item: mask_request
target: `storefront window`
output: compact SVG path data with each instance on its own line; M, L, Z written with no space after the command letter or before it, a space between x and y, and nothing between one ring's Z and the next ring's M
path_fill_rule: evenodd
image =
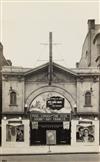
M12 125L7 125L6 128L6 141L13 142L23 142L24 140L24 125L20 125L16 126Z
M95 126L93 125L87 126L77 125L76 128L77 129L76 136L76 142L85 142L83 143L88 142L94 142L95 139L94 134L94 130Z

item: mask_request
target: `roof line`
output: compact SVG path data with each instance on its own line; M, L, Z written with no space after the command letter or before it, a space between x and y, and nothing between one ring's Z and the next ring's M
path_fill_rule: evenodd
M36 71L41 69L49 65L49 62L48 62L44 64L32 69L27 71L27 72L24 73L24 76L31 74L32 72L36 72ZM58 68L70 73L73 75L77 76L77 73L71 70L60 65L54 62L53 61L53 66L58 67Z

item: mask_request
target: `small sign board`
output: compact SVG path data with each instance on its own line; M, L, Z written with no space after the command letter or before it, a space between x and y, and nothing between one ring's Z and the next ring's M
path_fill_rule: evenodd
M55 110L59 110L64 107L64 98L57 96L53 96L48 99L47 100L46 106L54 110L57 109Z
M64 121L63 124L63 128L65 129L69 129L70 128L70 124L69 121Z
M39 121L37 122L42 121L70 121L70 114L69 113L67 114L50 114L46 113L48 114L40 113L41 114L37 113L32 113L31 116L31 120L34 121Z
M32 122L32 129L38 129L38 122Z

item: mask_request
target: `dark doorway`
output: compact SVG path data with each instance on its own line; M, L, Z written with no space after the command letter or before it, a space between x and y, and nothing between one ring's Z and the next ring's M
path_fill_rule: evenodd
M57 137L56 136L57 140L57 144L61 145L66 144L70 145L71 141L70 132L71 131L66 129L60 128L62 129L57 129L57 133L56 131Z
M55 144L58 145L70 145L71 143L71 128L69 129L63 129L63 122L39 122L38 125L38 129L32 129L32 124L30 124L31 131L30 132L30 144L33 145L47 145L48 141L47 143L47 134L48 130L52 130L53 132L53 129L56 133L56 140Z

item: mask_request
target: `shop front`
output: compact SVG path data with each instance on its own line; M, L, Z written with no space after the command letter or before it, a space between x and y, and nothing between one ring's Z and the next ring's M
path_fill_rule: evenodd
M3 116L2 121L2 143L3 149L7 151L8 150L5 149L10 148L9 150L14 148L14 154L16 151L16 149L19 154L20 153L19 148L25 148L21 150L24 153L47 153L48 151L57 152L74 152L78 152L83 151L84 153L86 148L88 152L88 145L92 153L96 148L96 152L98 152L99 140L99 121L97 117L95 116L80 116L76 113L72 111L72 107L70 103L66 97L61 94L57 92L51 91L47 92L45 92L41 93L34 98L33 99L31 103L30 101L29 107L27 112L24 112L22 116L15 116L17 117L7 115ZM80 149L81 146L81 151ZM84 152L83 150L84 147Z
M30 106L30 127L31 131L30 136L30 145L70 145L71 143L71 108L70 104L66 98L58 93L54 92L46 92L37 96L32 102Z
M32 114L31 117L31 121L30 125L31 131L31 138L30 144L33 145L64 145L62 144L70 145L71 141L71 127L70 114Z

